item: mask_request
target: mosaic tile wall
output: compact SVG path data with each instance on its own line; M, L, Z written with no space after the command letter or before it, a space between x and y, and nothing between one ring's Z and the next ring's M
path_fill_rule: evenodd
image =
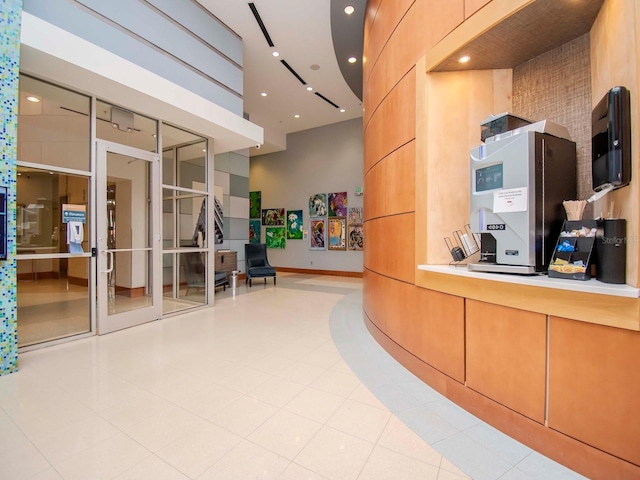
M19 58L20 44L20 27L22 7L22 0L0 0L0 106L1 110L0 147L1 154L0 167L0 185L8 186L8 261L0 261L0 376L17 371L17 327L16 320L17 300L15 246L15 222L17 131Z

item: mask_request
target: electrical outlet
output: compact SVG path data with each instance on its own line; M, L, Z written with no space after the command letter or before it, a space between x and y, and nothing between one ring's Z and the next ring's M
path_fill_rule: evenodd
M313 261L310 261L310 265L313 265Z

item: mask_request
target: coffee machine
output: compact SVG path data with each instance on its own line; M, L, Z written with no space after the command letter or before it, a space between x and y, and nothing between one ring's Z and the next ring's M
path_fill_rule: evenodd
M486 138L484 143L470 151L470 224L472 232L480 237L480 261L468 265L469 270L491 272L526 274L546 273L547 268L565 217L562 201L576 198L576 144L570 140L566 128L545 120L527 125Z

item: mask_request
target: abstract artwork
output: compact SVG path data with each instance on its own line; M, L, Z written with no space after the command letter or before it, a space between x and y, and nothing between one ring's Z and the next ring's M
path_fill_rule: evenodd
M348 212L349 210L348 219L348 225L363 225L363 211L362 207L349 207Z
M287 239L303 239L303 210L288 210L286 215L287 221Z
M261 191L254 191L249 193L249 201L250 209L249 218L260 218L261 214Z
M266 239L266 247L274 249L284 249L286 246L286 231L285 227L267 227L265 235Z
M309 201L309 217L323 217L327 215L327 195L323 193L319 194L315 194L310 196Z
M356 251L362 251L364 246L364 234L362 225L349 225L348 230L348 249Z
M326 250L326 219L311 219L309 227L309 250Z
M335 193L328 193L328 217L347 217L347 192L339 192Z
M285 226L285 208L277 208L275 209L262 209L262 225L269 226Z
M249 243L258 244L262 243L261 240L261 223L260 219L249 219Z
M328 250L347 250L346 237L346 217L330 217L329 222Z

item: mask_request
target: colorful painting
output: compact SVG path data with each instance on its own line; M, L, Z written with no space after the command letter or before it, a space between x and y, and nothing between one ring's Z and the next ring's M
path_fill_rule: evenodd
M348 225L363 225L363 211L362 207L349 207L348 221Z
M250 211L249 218L255 219L256 217L257 219L261 218L261 191L254 191L249 193Z
M335 193L328 193L328 217L347 217L347 192L339 192Z
M348 229L349 233L348 238L348 249L356 251L362 251L364 246L364 231L362 225L349 225Z
M285 226L285 208L278 208L274 209L262 209L262 225L271 226Z
M326 250L326 219L311 219L309 229L309 241L310 239L309 248L311 250Z
M323 217L327 215L327 195L323 193L319 194L315 194L310 196L309 201L309 217Z
M330 250L347 250L346 233L346 217L329 217L329 225L328 248Z
M249 243L256 244L261 244L261 223L260 219L249 219Z
M303 225L303 210L287 210L287 239L302 239L303 237L302 233Z
M267 227L265 235L266 239L266 247L274 249L284 249L286 246L286 231L285 227Z

